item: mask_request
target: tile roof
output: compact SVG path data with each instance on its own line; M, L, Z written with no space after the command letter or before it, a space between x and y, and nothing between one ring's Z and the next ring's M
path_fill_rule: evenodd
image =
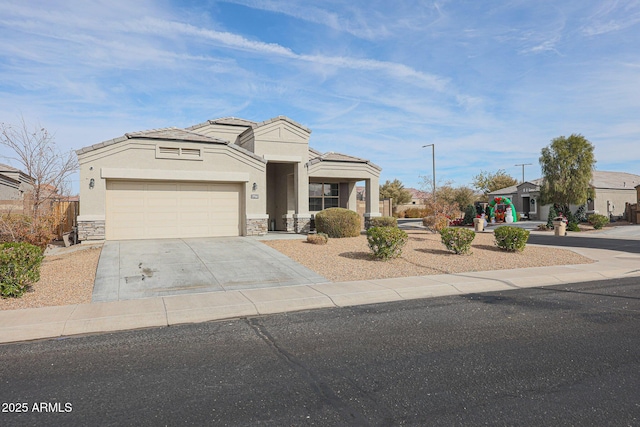
M592 177L590 184L593 188L600 189L633 189L638 185L640 185L640 175L623 172L599 171L593 171ZM495 195L513 194L517 192L517 186L512 186L494 191L488 194ZM543 181L542 177L528 182L538 186L542 185Z
M322 154L316 150L310 149L310 155L309 164L313 164L324 161L337 162L360 163L367 164L379 170L383 169L376 165L365 159L360 158L340 153L333 152L329 152ZM311 154L315 154L315 157L312 157Z
M245 126L250 127L256 125L256 122L240 118L232 117L224 117L226 118L221 118L207 121L211 124L221 124L239 126Z
M594 171L592 176L591 185L595 188L618 189L631 189L640 184L640 175L622 172Z
M20 170L8 165L1 163L0 164L0 171L11 172L21 172Z
M144 131L128 133L124 135L130 139L136 138L151 139L173 140L195 142L203 142L224 144L228 144L229 142L218 138L207 136L194 132L174 127L168 127L170 128L154 129Z
M0 179L4 184L12 187L17 188L19 187L20 181L13 178L0 172Z
M206 136L192 131L171 127L170 128L156 129L128 133L120 137L105 141L86 147L76 150L78 155L131 139L156 139L195 142L204 142L229 145L229 142L213 137Z
M254 129L264 126L277 121L285 121L305 131L310 134L312 131L308 128L297 122L285 116L281 115L258 123L250 122L254 124L250 125Z

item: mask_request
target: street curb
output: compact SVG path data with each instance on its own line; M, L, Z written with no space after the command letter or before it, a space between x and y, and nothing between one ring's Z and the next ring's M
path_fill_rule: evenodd
M344 282L337 282L281 287L181 295L96 303L0 311L0 343L8 343L86 334L110 332L239 318L322 308L330 308L484 292L503 291L627 277L640 277L640 256L623 252L577 248L571 249L583 255L598 259L594 263L584 264L502 270Z

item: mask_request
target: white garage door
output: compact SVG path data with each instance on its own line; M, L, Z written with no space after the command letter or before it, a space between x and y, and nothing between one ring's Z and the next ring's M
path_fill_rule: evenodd
M163 238L238 236L240 232L240 184L219 184L203 183L107 180L106 203L106 239L113 240Z

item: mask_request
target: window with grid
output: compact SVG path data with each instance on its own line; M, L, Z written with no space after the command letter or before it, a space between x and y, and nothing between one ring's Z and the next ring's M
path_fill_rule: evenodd
M339 207L339 184L335 183L309 183L309 210L313 212L333 207Z

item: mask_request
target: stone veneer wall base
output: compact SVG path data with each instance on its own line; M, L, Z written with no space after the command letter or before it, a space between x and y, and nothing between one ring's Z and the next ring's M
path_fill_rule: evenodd
M302 234L309 233L311 224L311 219L309 218L294 218L294 229L295 233Z
M78 238L80 241L103 240L105 239L105 220L91 220L89 221L78 221Z
M268 233L268 217L263 219L247 219L246 224L246 235L249 236L260 235L264 235Z

